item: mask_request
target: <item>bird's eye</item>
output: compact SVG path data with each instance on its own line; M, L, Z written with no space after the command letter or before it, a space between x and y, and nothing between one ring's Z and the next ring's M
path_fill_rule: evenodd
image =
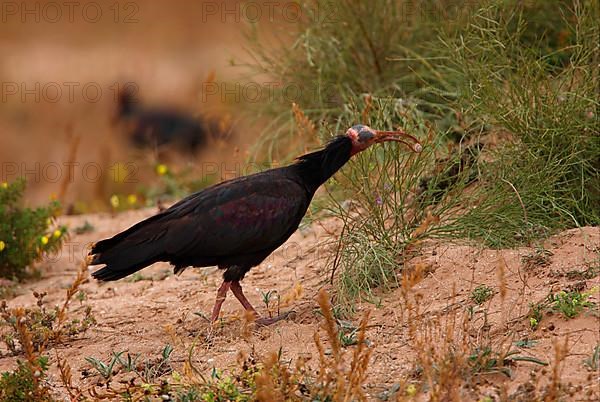
M359 141L362 142L367 142L373 138L374 136L375 135L371 132L367 130L363 130L359 132Z

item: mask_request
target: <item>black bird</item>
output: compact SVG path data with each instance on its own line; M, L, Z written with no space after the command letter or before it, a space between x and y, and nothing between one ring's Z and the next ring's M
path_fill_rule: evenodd
M109 281L121 279L155 262L166 261L174 265L174 270L176 274L191 266L196 267L217 266L224 271L223 275L224 281L218 290L211 320L216 321L228 290L232 292L245 309L257 315L255 310L243 294L240 282L251 268L259 264L290 237L297 229L317 189L354 155L366 149L373 144L389 141L403 142L416 152L421 152L421 146L416 138L402 131L376 131L364 125L357 125L331 140L325 148L299 157L296 162L288 166L273 169L223 182L191 195L165 210L108 239L97 242L90 251L90 265L106 264L91 275L98 280ZM260 318L256 323L267 325L282 317L272 319Z
M231 127L222 127L219 121L202 116L194 117L173 109L163 108L152 108L141 105L135 96L132 88L126 87L117 94L117 108L114 123L122 123L128 137L133 144L139 148L153 148L162 149L166 147L170 147L182 153L194 154L208 145L209 141L228 140L231 136Z

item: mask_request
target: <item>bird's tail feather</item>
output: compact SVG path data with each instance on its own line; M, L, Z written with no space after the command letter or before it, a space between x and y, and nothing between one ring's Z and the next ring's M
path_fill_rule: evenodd
M106 281L111 281L123 278L153 263L161 260L161 257L164 253L164 248L161 241L167 230L160 230L160 227L148 221L144 221L111 238L100 241L92 246L90 253L91 259L90 265L96 265L105 264L104 267L92 273L93 277L99 280Z

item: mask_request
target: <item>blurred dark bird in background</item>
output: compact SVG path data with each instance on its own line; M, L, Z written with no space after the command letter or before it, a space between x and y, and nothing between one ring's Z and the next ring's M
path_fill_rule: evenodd
M459 148L453 152L447 157L436 160L433 174L422 179L419 184L418 195L422 208L439 203L448 190L458 182L462 180L468 185L476 181L478 177L477 162L485 144L477 142L464 148Z
M171 149L180 153L195 155L198 151L211 144L219 142L227 142L231 140L233 131L232 127L224 120L220 120L203 116L192 116L180 111L169 108L148 107L141 104L137 98L133 87L126 86L117 94L117 108L112 122L122 127L127 138L138 148L148 148L160 151Z
M402 131L376 131L366 126L356 125L345 133L334 138L322 149L299 157L296 162L290 165L226 181L193 194L165 210L108 239L97 242L90 251L90 265L106 265L92 274L97 280L108 281L121 279L155 262L166 261L174 265L175 274L181 272L189 266L197 267L216 266L224 270L224 281L218 290L211 321L217 320L228 290L232 292L247 311L257 315L255 310L243 294L240 282L251 268L258 265L296 231L317 189L346 163L354 155L374 144L390 141L402 142L416 152L420 152L422 148L416 138ZM285 316L258 319L256 324L269 325Z

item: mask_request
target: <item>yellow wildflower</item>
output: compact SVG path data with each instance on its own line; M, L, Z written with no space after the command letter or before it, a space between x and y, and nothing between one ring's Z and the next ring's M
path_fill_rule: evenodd
M129 196L128 194L127 200L130 205L133 205L137 203L137 196L134 194L130 194Z
M119 197L116 195L112 195L110 198L110 203L113 208L118 208L120 203L119 201Z
M53 232L53 237L56 238L60 238L62 234L61 230L57 229Z
M48 244L49 240L50 239L46 236L42 236L40 239L41 244L45 246L46 245Z
M413 384L411 384L406 387L406 394L411 397L416 395L417 391L416 386Z
M1 252L6 248L6 244L2 241L0 239L0 252Z
M8 187L8 183L6 182L2 182L1 186L3 189L7 189Z
M156 166L156 172L159 176L163 176L168 173L168 167L164 164L160 164Z

